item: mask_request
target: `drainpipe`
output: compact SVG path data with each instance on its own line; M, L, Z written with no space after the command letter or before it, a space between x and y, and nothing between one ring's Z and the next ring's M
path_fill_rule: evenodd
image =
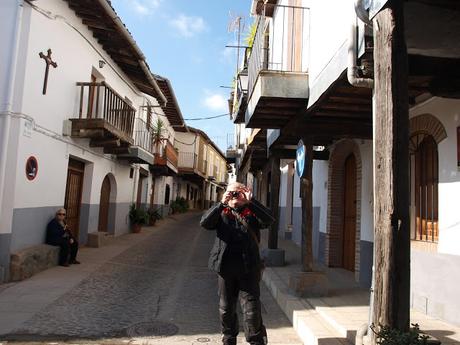
M125 26L107 0L97 0L100 6L104 8L125 38L129 41L139 58L138 62L148 79L150 83L153 87L161 99L161 105L165 106L167 102L166 98L159 87L147 65L145 61L145 57L144 55L131 35L127 30Z
M357 62L358 48L357 50L358 40L358 27L356 21L350 25L350 31L348 51L348 60L347 77L350 84L355 87L373 88L373 80L370 78L363 78L358 76L358 69Z
M5 96L0 105L0 114L4 119L1 133L0 160L0 219L2 219L3 201L5 186L8 146L11 123L11 117L13 108L14 92L17 66L17 62L19 47L20 35L22 23L24 4L24 0L18 0L17 3L16 19L11 50L8 72L9 73Z
M362 78L358 77L358 72L357 59L358 51L357 47L358 43L358 27L356 19L351 25L349 41L347 78L351 85L358 87L373 88L375 82L370 78ZM373 258L372 273L370 293L370 305L368 319L368 323L362 325L357 331L355 342L356 345L363 345L363 338L372 331L370 328L373 318L373 296L375 276L375 246L373 246ZM354 5L356 16L367 25L372 26L372 22L369 18L369 13L365 6L365 0L355 0Z
M373 88L373 80L370 78L365 78L359 77L358 72L359 69L357 65L358 49L357 50L358 42L358 28L356 20L351 24L350 28L348 52L348 63L347 76L349 83L353 86L358 87L369 88ZM365 0L355 0L354 5L356 14L362 21L368 25L372 25L372 23L369 19L369 16L365 8L364 3Z

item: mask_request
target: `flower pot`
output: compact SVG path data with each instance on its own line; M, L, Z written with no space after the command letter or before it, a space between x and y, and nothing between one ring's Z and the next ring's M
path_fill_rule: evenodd
M152 217L151 217L149 221L149 226L154 226L156 222L156 218Z
M140 224L132 224L132 232L135 233L140 233L141 231L141 229L142 225Z

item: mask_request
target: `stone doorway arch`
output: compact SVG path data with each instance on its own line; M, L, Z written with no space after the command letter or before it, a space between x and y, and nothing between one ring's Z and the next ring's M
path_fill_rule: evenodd
M329 177L328 181L328 204L327 229L325 245L325 262L328 267L341 267L355 272L355 279L359 281L360 267L360 241L362 166L361 156L359 147L355 141L350 139L344 139L336 143L331 151L328 173ZM353 199L346 202L347 194L350 200L350 191L346 192L347 184L350 189L350 173L352 173L354 193L351 197L354 199L354 205L355 209L351 212L344 209L347 202L348 207L352 207ZM350 259L355 263L344 262L344 245L348 246L349 250L353 251L354 257ZM355 217L353 222L354 232L350 233L350 221L345 219L351 215ZM348 238L344 238L344 233Z
M105 176L101 186L99 209L98 231L103 232L114 233L115 229L115 219L116 197L116 183L114 175L110 173Z

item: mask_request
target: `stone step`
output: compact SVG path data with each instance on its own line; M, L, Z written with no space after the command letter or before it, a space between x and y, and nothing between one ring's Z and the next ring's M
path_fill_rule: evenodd
M88 237L86 246L90 247L97 248L107 245L113 238L113 235L106 232L96 232L92 233L88 233Z
M263 280L270 292L277 302L280 307L291 322L298 335L304 344L313 345L349 345L354 343L341 333L336 330L328 321L324 319L322 315L305 299L299 298L290 293L288 288L288 284L276 275L273 269L269 267L264 271Z

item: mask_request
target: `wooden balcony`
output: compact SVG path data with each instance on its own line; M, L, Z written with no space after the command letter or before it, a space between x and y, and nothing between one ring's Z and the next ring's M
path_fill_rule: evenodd
M134 143L133 130L136 110L121 96L108 85L104 82L97 83L87 82L80 82L76 84L79 88L79 105L78 118L71 118L72 126L71 136L75 138L91 138L90 147L104 147L104 150L108 149L109 153L117 154L118 152L124 153L127 147Z
M169 176L178 173L179 159L178 153L173 145L167 140L166 140L154 149L154 160L153 164L150 169L150 170L158 175L167 175Z

